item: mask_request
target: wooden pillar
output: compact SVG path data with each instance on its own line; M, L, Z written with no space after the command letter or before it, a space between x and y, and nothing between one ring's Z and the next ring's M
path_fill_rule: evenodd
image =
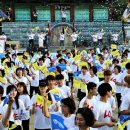
M54 22L55 20L55 5L52 5L50 6L51 10L50 8L51 14L51 22Z
M31 4L30 7L30 12L31 22L33 22L33 12L34 8Z
M94 19L94 12L93 5L91 3L89 6L89 20L91 23Z
M74 5L70 5L70 22L73 22L74 20Z
M112 5L110 3L108 10L109 21L112 21L113 20L112 16L113 14Z
M15 1L13 0L11 0L10 4L11 12L11 22L15 22Z

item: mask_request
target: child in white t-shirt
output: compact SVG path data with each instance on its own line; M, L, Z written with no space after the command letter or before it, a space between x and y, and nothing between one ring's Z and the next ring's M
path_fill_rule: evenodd
M19 98L22 102L23 101L25 107L25 111L24 114L22 118L22 124L23 130L29 130L29 126L30 112L30 97L29 97L26 84L23 82L19 82L17 85L18 91L20 95L19 94Z
M96 84L92 82L89 82L87 85L88 95L87 95L80 101L79 108L86 107L92 110L93 110L96 105L97 101L95 96L93 95L96 95L97 91Z
M34 126L35 130L41 130L39 129L44 130L50 130L51 128L51 126L50 119L45 116L44 117L43 110L46 108L44 108L45 106L43 102L44 102L44 97L45 99L46 93L49 101L52 101L51 98L50 94L48 94L47 95L48 91L49 91L46 83L44 82L40 82L39 87L40 93L36 95L33 95L32 99L31 97L31 113L34 114ZM49 110L48 106L47 109L48 110ZM41 102L39 101L40 99L41 101Z
M5 102L1 100L2 96L4 92L4 90L2 86L0 86L0 130L8 130L9 123L9 119L11 115L12 110L12 106L14 101L15 96L14 96L10 94L9 98L8 105L3 103Z
M69 87L65 85L64 78L65 77L61 74L60 74L56 76L57 87L63 92L64 98L70 97L71 95L70 88Z
M14 98L15 96L14 100L15 100L12 105L12 110L10 118L9 126L10 126L11 128L12 124L20 125L21 127L22 122L22 118L25 113L25 107L23 101L19 99L19 95L17 89L17 87L13 85L9 85L7 88L7 94L10 95L11 94Z

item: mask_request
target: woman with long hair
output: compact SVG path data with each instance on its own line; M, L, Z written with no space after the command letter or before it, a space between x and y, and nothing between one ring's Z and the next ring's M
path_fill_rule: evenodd
M9 124L10 128L12 125L12 124L21 125L22 121L21 122L22 117L24 114L25 109L24 104L19 98L19 94L16 86L14 85L9 85L7 88L7 95L11 95L10 94L14 97L14 101L12 107L12 111Z
M29 130L29 126L30 114L30 98L28 94L27 87L24 82L19 82L17 85L17 87L19 95L19 99L22 101L23 101L25 108L24 116L22 118L22 124L23 130Z

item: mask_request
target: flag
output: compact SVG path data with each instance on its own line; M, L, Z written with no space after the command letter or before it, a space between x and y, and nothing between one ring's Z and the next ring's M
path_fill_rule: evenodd
M113 44L111 45L111 49L117 49L117 45Z
M84 50L79 54L84 56L87 57L88 55L86 51L86 50Z
M56 71L56 67L54 66L50 67L47 67L47 68L49 72L53 72Z
M78 88L76 89L81 89L81 81L74 79L73 82L73 87Z
M36 103L39 105L43 106L44 102L43 97L37 94L36 97Z
M53 95L55 99L56 102L57 100L57 102L62 100L62 99L59 95L55 94Z
M94 66L98 69L97 70L98 72L101 68L101 66L97 64L97 65Z
M111 56L115 57L120 55L119 51L117 50L110 53L113 55Z
M57 64L59 65L56 65L60 67L62 71L66 70L66 64Z
M37 62L33 64L32 65L35 70L39 70L39 66L38 66Z
M3 102L3 106L6 106L4 105L8 104L9 100L9 95L7 95L4 100Z
M38 26L36 26L35 29L38 30L41 28Z
M55 113L52 113L51 116L51 126L52 130L67 130L67 128L64 124L64 118L61 116Z
M119 120L120 118L120 123L123 124L127 121L130 120L130 115L120 115Z
M1 18L8 19L8 17L0 8L0 16Z
M126 126L128 126L130 123L130 116L128 115L121 115L119 118L119 120L117 124L116 124L118 128L118 130L124 130Z
M79 62L79 66L78 64L79 68L82 68L82 66L86 66L88 69L88 63L83 61Z
M102 72L98 72L97 74L98 78L104 78L104 73Z
M6 83L6 80L2 77L0 77L0 82L2 82Z
M81 74L81 71L78 71L74 72L74 77L80 76L78 75Z
M77 61L81 59L81 55L77 55L74 57L74 61Z

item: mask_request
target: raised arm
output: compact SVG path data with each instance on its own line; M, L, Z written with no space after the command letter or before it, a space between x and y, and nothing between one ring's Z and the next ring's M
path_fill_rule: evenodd
M4 127L8 127L10 117L12 109L13 101L14 103L14 99L11 95L9 98L9 101L6 113L5 117L2 119L2 123Z

